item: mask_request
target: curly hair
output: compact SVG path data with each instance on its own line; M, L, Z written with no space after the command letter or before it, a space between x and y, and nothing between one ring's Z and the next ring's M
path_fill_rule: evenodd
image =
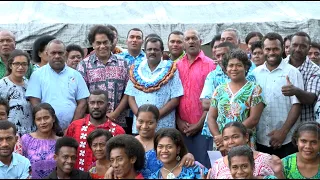
M75 44L71 44L67 46L66 49L66 50L68 54L72 51L76 51L80 52L80 53L83 59L84 57L84 52L82 48L81 47L81 46Z
M126 134L123 134L112 137L107 143L107 157L110 161L110 154L113 149L118 148L123 148L125 152L129 159L136 157L136 162L134 163L134 167L135 171L139 171L144 168L145 155L145 151L143 146L134 136Z
M35 40L33 45L32 52L32 56L33 62L38 63L42 62L41 61L41 58L39 56L39 52L42 53L44 51L46 46L51 40L55 39L55 37L50 35L46 35L42 36Z
M112 30L106 26L102 25L95 25L97 26L93 26L90 30L88 34L88 40L91 45L93 44L95 40L95 36L98 34L105 34L112 44L115 38L114 34Z
M65 136L63 137L62 137L58 139L57 140L55 146L55 154L57 155L62 147L70 147L76 149L76 151L77 151L79 144L74 138L66 136Z
M241 61L245 68L245 76L247 76L249 70L252 64L251 63L249 60L246 52L240 49L233 49L223 56L222 64L225 69L227 69L228 64L231 59L239 59L237 60Z

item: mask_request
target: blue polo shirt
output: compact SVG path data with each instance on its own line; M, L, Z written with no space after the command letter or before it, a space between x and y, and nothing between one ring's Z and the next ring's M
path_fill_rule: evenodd
M12 153L12 160L9 166L8 166L4 164L0 161L0 179L5 179L3 178L10 179L27 179L30 175L29 170L30 172L30 167L31 165L29 160L25 157L21 155L16 153Z
M63 130L67 128L73 118L75 110L77 106L77 100L83 99L89 97L90 94L87 86L83 78L79 72L65 65L64 69L59 73L55 72L48 63L48 64L40 68L32 74L28 83L28 87L26 93L26 97L35 97L41 99L41 102L45 102L50 104L54 109L60 125Z

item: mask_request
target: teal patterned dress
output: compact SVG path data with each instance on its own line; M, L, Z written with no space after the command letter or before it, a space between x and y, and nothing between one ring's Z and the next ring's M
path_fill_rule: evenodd
M250 108L256 106L261 102L265 104L264 100L262 96L262 88L254 82L248 81L237 93L233 94L228 84L230 83L225 83L218 86L214 92L212 98L211 106L218 109L218 116L216 121L218 125L220 134L222 130L227 123L232 122L239 121L237 122L242 122L248 118L250 112ZM255 129L252 129L253 133L251 140L251 146L254 147L256 140L256 134Z
M283 158L282 160L283 168L283 172L286 179L320 179L320 165L319 163L318 169L318 173L314 176L310 178L304 177L300 172L297 166L297 153L293 153L295 154L292 154ZM320 156L320 154L317 155Z

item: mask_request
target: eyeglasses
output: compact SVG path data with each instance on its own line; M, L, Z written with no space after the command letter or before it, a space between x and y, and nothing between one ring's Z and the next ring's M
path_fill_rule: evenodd
M12 63L13 67L17 68L21 66L24 68L28 67L29 64L25 62L22 63L18 62L14 62L16 63Z

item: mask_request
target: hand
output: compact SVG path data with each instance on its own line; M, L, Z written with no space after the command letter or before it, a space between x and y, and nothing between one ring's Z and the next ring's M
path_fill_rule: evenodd
M283 165L281 160L278 156L274 155L272 155L271 158L268 163L269 163L269 165L272 169L273 170L276 177L280 179L285 179L283 173Z
M283 130L279 129L280 130L274 130L267 135L271 138L270 139L269 144L275 149L277 149L281 147L286 137L287 133L286 134Z
M286 76L287 85L283 86L282 87L282 94L285 96L292 96L296 95L298 90L290 81L288 76Z
M116 179L115 175L114 174L113 167L109 167L109 168L105 174L104 177L104 179Z
M117 116L115 112L114 111L110 113L107 113L107 116L111 121L115 122L117 118Z
M185 134L187 129L189 128L188 123L184 121L179 118L177 118L177 125L178 129L181 133Z
M181 160L179 165L180 167L184 166L186 167L190 167L194 165L195 158L194 157L191 153L187 153L187 154L183 156Z
M223 142L222 135L220 134L215 136L214 137L214 141L216 145L218 148L218 149L223 146Z
M192 136L194 135L202 129L202 125L201 127L198 123L194 124L191 124L187 123L188 127L189 126L185 133L186 133L186 136Z

